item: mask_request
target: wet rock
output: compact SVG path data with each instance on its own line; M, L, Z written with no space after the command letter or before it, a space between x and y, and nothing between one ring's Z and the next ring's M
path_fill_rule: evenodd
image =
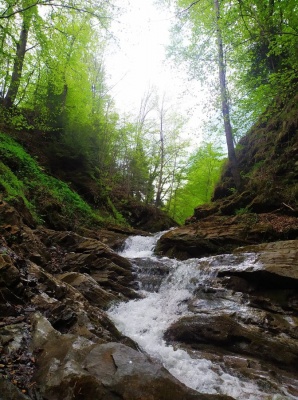
M103 289L110 292L114 299L119 297L123 299L128 298L136 298L137 296L134 290L134 278L132 270L132 266L130 262L116 253L106 245L95 239L83 237L73 232L58 232L43 228L39 230L38 234L42 241L48 246L55 247L57 252L60 247L66 252L61 256L59 270L54 265L55 272L72 272L89 274L98 284ZM46 268L50 273L54 267L50 264Z
M236 291L251 293L250 304L255 307L270 310L281 313L293 312L297 316L298 310L298 240L292 240L290 241L283 241L251 246L242 247L235 250L236 255L243 253L255 253L255 269L249 266L237 270L237 268L222 268L217 275L220 277L224 277L222 282L226 286Z
M189 352L194 358L204 358L219 366L227 373L231 375L240 377L244 380L248 379L256 384L260 390L271 394L269 398L276 398L282 400L289 400L290 396L298 396L298 389L297 372L289 372L280 368L274 363L263 360L252 356L236 354L222 348L216 347L207 347L200 350L190 350L188 346L184 349ZM267 400L269 396L259 393L255 393L255 398L258 399Z
M35 226L34 222L29 223L30 218L24 218L24 213L18 212L16 208L3 201L0 201L0 230L4 237L7 245L21 257L25 257L37 261L43 266L49 258L46 248L35 234L31 228ZM23 210L27 210L25 206Z
M9 287L14 286L20 281L20 274L19 270L15 267L11 258L8 254L3 253L2 256L0 253L0 285L4 287L4 285Z
M43 397L49 400L73 400L77 399L128 400L176 400L209 400L232 399L226 396L202 395L187 388L170 375L160 364L150 359L145 355L131 348L119 343L98 344L76 335L63 335L52 329L50 325L43 317L36 315L33 327L33 351L36 347L40 350L37 359L38 370L35 375L37 386Z
M0 390L0 398L4 400L17 399L26 399L29 397L24 396L24 392L29 395L28 390L30 387L31 380L34 370L34 361L32 354L29 350L30 334L31 327L25 316L21 315L17 317L10 317L6 318L1 316L0 321Z
M15 323L17 324L6 325L0 328L0 343L1 347L5 346L7 354L8 353L12 353L20 349L23 338L24 340L24 335L27 327L26 323Z
M196 223L172 230L163 235L157 243L156 252L170 257L174 257L182 260L192 257L198 257L229 252L234 248L238 247L244 244L255 243L248 238L244 227L240 227L235 224L227 217L214 216L203 219L200 223Z
M41 227L35 230L31 229L22 222L22 218L16 210L5 202L1 202L0 207L0 216L1 226L8 246L16 252L19 257L23 257L42 267L50 274L73 272L84 274L89 274L96 282L101 289L108 293L111 300L131 298L137 297L134 289L135 285L132 270L132 266L130 262L116 253L105 244L95 238L89 238L81 236L76 233L67 231L55 231ZM96 235L106 241L113 241L110 237L121 237L122 241L125 234L114 232L109 233L106 229L102 234ZM9 272L3 264L3 258L0 262L2 266L2 276L6 270L13 280L17 271L12 271L13 263ZM55 298L59 299L59 286L55 284ZM7 285L5 285L6 297L13 297L13 294L8 292ZM109 302L105 301L104 308ZM47 291L52 289L48 286Z
M145 290L149 292L156 292L159 290L163 280L169 272L169 268L166 264L161 261L157 260L139 259L134 259L135 263L135 268L137 276L138 285L140 289Z
M235 253L245 253L252 252L257 253L257 260L262 266L262 270L266 271L275 275L279 275L279 279L288 278L296 280L295 287L297 287L298 279L298 240L289 240L287 241L282 241L269 243L265 243L258 245L249 246L241 247L235 250Z
M179 399L219 399L230 398L227 396L217 396L200 394L186 387L174 378L157 362L150 359L144 354L118 343L109 343L104 345L94 347L85 359L84 367L112 391L118 394L121 399L130 400L136 400L141 398L145 400L156 399L156 400Z
M117 330L109 320L103 310L99 307L95 305L100 303L100 299L94 301L94 306L89 301L88 296L91 298L97 294L103 294L93 279L79 274L70 275L64 274L65 279L73 277L75 284L73 286L50 274L37 265L31 263L29 268L30 276L35 278L36 282L36 293L31 299L31 303L35 309L41 311L44 315L48 317L53 327L64 333L77 333L89 339L100 339L104 341L120 340L121 336ZM81 286L85 292L86 298L75 286ZM106 295L103 302L105 304L111 299Z
M73 272L69 272L64 274L58 275L58 278L63 282L65 282L76 288L79 292L83 294L86 299L93 305L98 306L103 309L107 307L113 301L120 300L116 296L108 292L100 287L96 281L90 276L86 274L82 274Z
M125 241L129 236L134 235L148 235L148 233L140 230L136 230L128 227L124 227L109 225L109 229L105 229L101 228L100 230L92 231L92 230L81 227L80 232L79 232L82 236L98 240L102 243L108 246L114 250L119 250L123 246Z
M233 362L227 364L226 359L221 360L223 364L245 375L252 377L252 370L246 366L236 366L234 362L235 357L242 357L246 355L251 360L250 365L267 363L265 369L268 382L278 389L276 378L270 375L270 363L280 369L275 376L284 376L285 370L291 373L280 380L286 384L289 393L296 393L298 385L292 374L297 374L298 356L298 283L297 279L298 257L298 241L292 240L242 247L236 250L234 255L222 255L198 262L199 268L204 268L214 269L217 276L204 287L198 282L192 298L188 300L188 308L194 315L181 318L168 329L165 336L168 341L177 343L184 348L188 346L203 353L203 358L207 352L214 355L226 354L232 357Z
M24 294L24 287L23 283L24 279L24 266L17 256L6 246L2 246L0 250L0 312L2 317L14 316L18 315L17 306L25 303Z
M198 315L182 318L171 326L165 334L165 338L172 341L178 341L193 344L197 347L201 344L210 344L225 348L236 353L254 355L277 363L286 366L296 367L298 362L298 343L297 339L286 335L284 331L279 332L277 328L274 336L268 333L269 327L265 327L259 326L248 320L244 323L236 319L234 315L223 314L211 315Z
M15 226L19 228L21 226L21 222L22 222L20 214L16 211L16 209L0 198L0 209L1 221L2 229L4 229L4 231L7 226Z

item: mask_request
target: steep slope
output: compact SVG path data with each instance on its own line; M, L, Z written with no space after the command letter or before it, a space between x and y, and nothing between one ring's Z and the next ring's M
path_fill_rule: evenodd
M221 181L215 190L213 201L228 198L235 208L221 205L220 209L223 214L230 214L245 207L249 211L259 213L281 210L283 212L292 214L297 211L298 191L298 94L285 104L280 102L262 116L257 124L240 140L237 151L237 156L243 182L243 188L241 193L233 193L230 170L228 165L222 176Z

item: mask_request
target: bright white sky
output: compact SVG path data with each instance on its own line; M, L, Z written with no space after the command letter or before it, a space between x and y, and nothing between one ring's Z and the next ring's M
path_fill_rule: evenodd
M106 69L108 76L108 85L112 88L109 93L115 100L117 109L121 112L136 112L145 93L151 85L157 87L160 94L166 93L166 98L171 100L174 108L186 115L190 109L194 112L186 129L186 137L190 132L193 139L198 138L200 129L201 120L200 116L202 112L198 106L197 90L198 86L193 82L187 82L187 74L166 60L166 54L165 45L169 44L169 31L171 23L175 17L173 11L162 9L154 4L154 0L119 0L119 6L126 11L116 20L112 24L111 30L118 39L118 46L111 47L106 55Z

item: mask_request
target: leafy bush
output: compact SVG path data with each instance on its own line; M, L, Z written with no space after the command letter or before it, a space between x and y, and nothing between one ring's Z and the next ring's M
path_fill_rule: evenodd
M252 211L248 208L250 207L244 207L242 208L236 209L235 212L236 215L244 215L249 213Z

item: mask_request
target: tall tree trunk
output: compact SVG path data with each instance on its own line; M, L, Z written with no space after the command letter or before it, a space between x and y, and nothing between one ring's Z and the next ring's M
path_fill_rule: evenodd
M163 116L161 113L160 120L160 167L158 181L156 197L155 201L155 205L159 208L162 204L161 199L162 189L163 177L164 159L165 155L164 154L164 141L163 122Z
M218 0L214 0L214 6L216 17L217 44L218 52L218 64L219 72L220 90L221 96L222 112L224 123L225 134L228 152L228 157L231 164L231 168L234 181L236 188L239 189L241 184L241 180L236 156L233 139L232 128L230 120L230 114L226 81L226 72L224 60L223 46L222 35L220 27L220 13L219 2Z
M32 14L31 9L28 13L24 12L23 15L22 27L21 30L18 43L17 44L16 53L13 66L13 70L8 90L3 101L3 105L8 108L12 107L16 99L18 92L20 84L24 62L30 25L33 14Z
M165 108L165 93L162 98L159 110L160 126L159 132L160 140L159 154L160 156L159 160L160 166L157 184L157 188L155 200L155 206L159 207L163 204L161 199L163 190L163 186L165 157L164 135L164 124L166 111Z

